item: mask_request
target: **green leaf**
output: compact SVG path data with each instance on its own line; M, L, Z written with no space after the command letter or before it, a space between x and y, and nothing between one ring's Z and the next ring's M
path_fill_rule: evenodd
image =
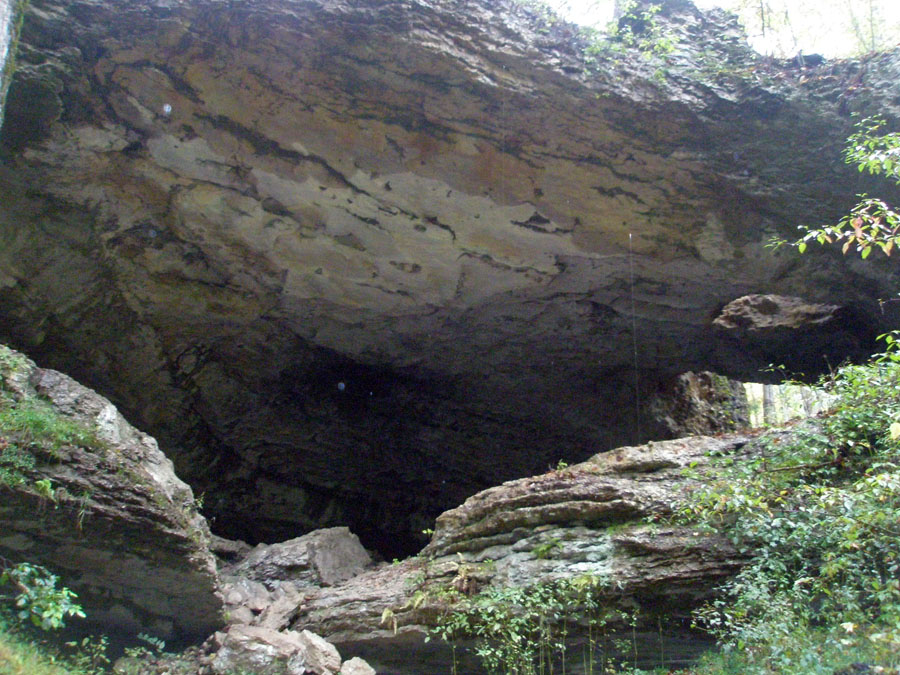
M864 248L861 253L861 257L862 259L866 259L869 255L870 254L872 249L871 245L869 245Z
M807 247L807 243L805 242L800 242L797 247L800 254L804 253Z

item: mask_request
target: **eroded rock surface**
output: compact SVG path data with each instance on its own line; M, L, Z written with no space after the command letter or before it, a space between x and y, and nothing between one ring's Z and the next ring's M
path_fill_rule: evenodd
M155 636L200 639L222 624L222 599L218 592L215 563L208 549L209 533L205 520L197 511L191 489L174 475L172 464L159 449L155 440L130 426L110 402L61 373L40 368L20 354L0 345L0 411L7 415L27 415L35 421L0 426L0 556L12 563L25 561L44 565L62 578L65 585L76 592L91 621L104 625L104 631L147 632ZM93 438L89 443L56 439L56 448L34 439L50 415L82 425ZM36 456L34 467L14 460L14 456Z
M271 545L261 544L232 563L223 562L219 568L228 624L246 624L276 630L287 625L296 614L308 591L336 584L356 576L372 563L370 555L361 545L358 538L345 527L317 530L296 539ZM218 550L240 548L233 545L226 548L220 540Z
M421 639L442 613L453 610L441 589L453 588L468 595L492 586L529 586L550 580L585 575L601 580L610 606L637 610L641 632L650 626L646 658L660 647L652 645L657 617L665 617L666 640L679 647L667 656L675 663L702 647L702 639L684 640L691 609L710 596L713 587L739 570L743 560L726 540L693 527L650 524L647 520L669 515L698 483L684 474L686 466L702 473L708 465L710 454L742 454L754 446L752 437L735 435L719 438L697 437L624 448L595 456L583 463L522 480L512 481L480 493L438 517L432 541L420 556L365 572L337 586L308 592L289 625L313 631L336 643L343 653L363 656L380 673L446 673L451 665L449 651L434 643L424 644Z
M25 0L7 0L0 5L0 127L3 121L6 93L11 82L15 64L15 55L22 17L25 7Z
M667 388L660 392L650 404L656 426L653 430L655 436L663 438L672 437L678 438L694 435L705 435L742 430L751 427L748 399L742 383L714 373L705 371L698 373L689 372L679 375Z
M839 159L852 112L898 114L898 53L879 54L861 63L828 63L810 71L786 70L751 53L729 16L668 0L659 15L676 48L665 62L623 49L588 57L577 31L512 2L218 0L33 0L23 28L18 71L10 89L0 152L0 336L103 392L168 449L181 476L199 492L217 533L254 542L287 540L310 530L344 524L388 558L417 550L434 516L487 486L611 448L655 427L643 402L681 372L707 369L742 378L773 362L810 374L824 367L823 353L840 359L869 352L871 336L898 324L897 305L876 305L897 289L892 269L877 263L858 267L833 254L775 254L764 247L772 234L794 235L796 223L833 223L867 185ZM712 321L727 302L751 294L775 293L846 308L852 319L773 341L715 328Z

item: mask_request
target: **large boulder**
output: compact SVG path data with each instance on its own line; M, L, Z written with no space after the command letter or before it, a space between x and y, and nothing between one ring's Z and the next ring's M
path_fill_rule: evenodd
M236 672L250 672L262 675L336 675L341 669L341 658L336 648L320 637L308 631L277 631L256 626L232 625L221 638L219 647L211 661L212 670L217 675L230 675Z
M238 563L229 569L230 574L264 583L268 588L275 588L285 581L290 581L297 587L331 585L348 579L359 573L372 562L371 556L361 545L358 538L346 527L335 527L315 531L295 539L270 545L260 544Z
M209 530L190 488L175 475L172 464L159 449L155 440L131 426L109 401L61 373L39 368L24 356L0 344L0 558L12 562L26 561L43 565L62 577L64 584L75 591L91 622L101 623L105 630L135 634L141 631L165 638L200 638L222 625L222 604L213 555L208 551Z
M232 624L249 624L277 630L287 625L296 614L305 597L306 591L340 583L360 573L373 562L370 555L361 545L358 538L344 526L315 531L292 540L270 545L261 544L235 562L221 564L220 575L225 602L227 623ZM219 539L217 549L234 549Z

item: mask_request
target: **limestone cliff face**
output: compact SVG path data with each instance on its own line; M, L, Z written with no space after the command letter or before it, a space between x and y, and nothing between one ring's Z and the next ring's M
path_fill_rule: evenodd
M165 447L183 478L208 495L206 507L220 533L256 540L284 539L318 527L344 523L391 556L411 549L432 517L486 486L619 445L653 427L633 415L636 347L641 401L683 371L709 369L742 377L773 361L810 373L823 365L822 354L863 354L872 335L897 317L876 308L897 287L888 268L853 265L830 255L776 255L763 247L771 234L837 218L862 185L838 157L853 111L896 110L898 54L800 72L761 61L745 47L731 19L671 0L661 14L677 46L665 63L625 49L587 57L576 31L509 2L285 0L34 0L26 18L2 136L0 171L0 336L103 391ZM774 341L712 324L723 305L751 293L777 293L837 307L830 321L790 327Z

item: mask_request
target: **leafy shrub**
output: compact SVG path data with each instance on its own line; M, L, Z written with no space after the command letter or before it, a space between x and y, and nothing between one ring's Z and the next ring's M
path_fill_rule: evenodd
M697 622L715 632L725 648L742 653L763 672L833 672L836 662L822 660L854 655L886 665L900 665L900 469L900 444L895 424L900 417L900 363L888 359L862 366L848 366L839 370L826 384L838 398L833 410L817 425L797 432L791 437L772 435L761 456L746 462L732 463L684 508L684 516L700 518L726 532L741 552L753 557L747 567L723 588L720 598L697 613ZM830 670L820 670L815 664L828 663Z
M0 585L11 585L15 592L13 601L18 619L22 621L28 621L45 631L64 627L66 618L74 616L83 618L85 614L76 602L77 596L67 588L57 588L58 577L41 566L29 563L20 563L14 566L6 567L0 575Z
M629 616L610 606L607 599L608 589L600 578L592 575L581 575L524 586L490 587L471 597L456 595L432 631L432 635L452 644L461 639L475 639L475 652L488 672L500 675L534 675L540 673L567 672L566 662L568 649L566 641L574 624L587 629L587 642L582 653L574 657L585 673L594 673L595 662L599 664L597 672L633 672L615 660L613 652L607 652L603 634L609 622L628 623Z
M804 235L792 243L802 254L810 243L815 242L821 245L843 242L842 251L845 255L852 247L864 259L878 248L888 257L900 242L900 215L885 201L862 194L857 196L859 200L848 215L841 219L837 225L814 228L799 226ZM882 176L900 185L900 133L880 133L887 124L879 115L860 120L855 126L856 130L849 138L843 155L846 163L856 165L859 171ZM775 237L769 245L777 247L789 242Z
M68 665L55 651L24 636L14 626L15 621L0 611L0 675L88 675Z

